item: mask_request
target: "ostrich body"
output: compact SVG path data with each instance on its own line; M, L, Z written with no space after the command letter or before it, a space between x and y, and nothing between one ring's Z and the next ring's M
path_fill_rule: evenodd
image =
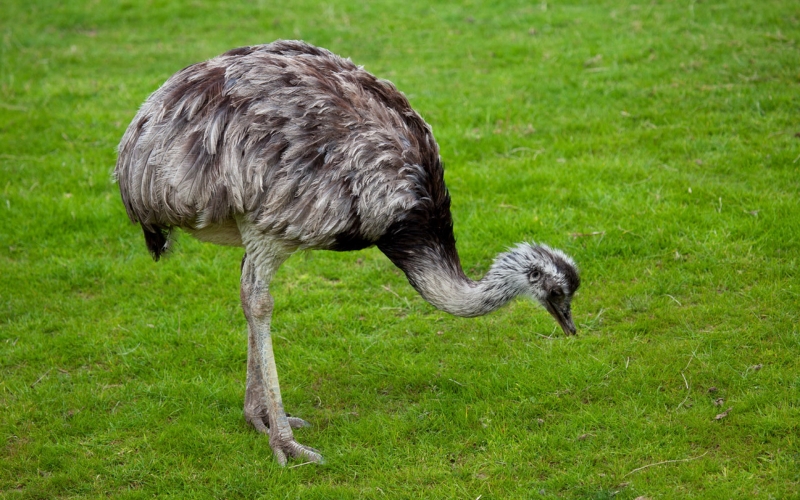
M244 416L256 429L269 435L270 445L278 461L284 465L288 456L322 461L319 451L295 442L292 429L307 425L303 420L285 415L269 330L273 306L268 285L281 264L297 249L354 250L375 245L405 273L411 285L433 306L457 316L474 317L493 311L521 294L542 303L568 335L575 332L569 305L580 280L573 261L561 251L525 242L498 257L483 279L474 282L464 274L456 251L449 195L445 185L438 147L427 124L410 106L408 100L392 84L327 51L298 41L278 41L270 44L236 49L178 72L146 100L121 140L115 174L129 218L142 226L147 246L156 261L168 249L171 231L178 226L203 241L243 247L241 302L248 325L248 356Z

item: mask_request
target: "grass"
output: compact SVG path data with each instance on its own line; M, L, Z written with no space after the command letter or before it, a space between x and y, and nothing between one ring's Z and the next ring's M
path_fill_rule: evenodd
M800 159L800 5L776 0L529 2L291 2L115 2L5 1L0 30L0 498L148 497L159 496L246 498L790 498L800 492L800 291L798 287ZM241 418L246 354L245 323L237 300L241 250L200 244L184 234L171 258L156 264L149 259L138 228L129 224L111 176L117 143L140 103L174 71L232 48L278 38L299 38L332 49L397 84L433 127L445 160L462 260L473 277L485 272L495 254L518 240L534 239L567 249L582 267L583 286L573 305L580 335L565 339L543 310L521 300L490 316L471 320L452 318L427 305L379 251L303 254L287 261L274 284L276 352L287 408L315 425L297 433L298 441L321 449L328 463L278 468L265 438L250 429Z

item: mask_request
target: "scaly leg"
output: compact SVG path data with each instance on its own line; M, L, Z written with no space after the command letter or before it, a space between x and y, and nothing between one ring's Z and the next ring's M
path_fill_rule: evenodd
M244 408L244 414L246 421L250 423L256 430L265 434L269 434L269 417L266 405L267 392L261 376L261 369L257 355L256 338L251 330L248 335L248 350L247 373L246 390ZM287 416L289 423L292 428L310 427L310 424L301 418Z
M270 258L260 254L258 259L264 268L261 273L249 254L243 259L241 285L241 296L243 309L248 322L249 337L248 374L245 413L247 419L260 431L268 433L270 445L276 458L281 465L285 465L287 458L304 456L313 462L322 462L322 458L317 450L297 443L293 436L292 425L285 412L282 402L270 331L271 316L273 308L273 300L268 290L268 281L283 259L276 257ZM265 412L268 425L263 424Z

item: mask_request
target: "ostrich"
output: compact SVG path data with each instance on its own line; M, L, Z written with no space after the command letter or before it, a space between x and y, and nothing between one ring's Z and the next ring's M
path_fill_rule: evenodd
M286 415L281 397L270 332L273 303L268 286L281 264L294 252L305 249L348 251L376 245L406 276L411 285L434 307L461 317L477 317L499 308L517 296L528 296L545 307L567 335L576 333L569 306L580 281L574 261L560 250L525 242L498 256L482 280L474 281L465 276L456 250L449 198L437 144L428 125L394 86L326 50L297 41L277 41L270 44L238 48L179 71L145 101L122 138L114 174L130 220L141 225L147 246L156 262L169 249L173 228L180 228L204 242L243 247L240 298L249 329L244 417L256 430L268 434L270 447L281 466L292 456L322 462L319 451L296 442L292 429L309 425L304 420Z

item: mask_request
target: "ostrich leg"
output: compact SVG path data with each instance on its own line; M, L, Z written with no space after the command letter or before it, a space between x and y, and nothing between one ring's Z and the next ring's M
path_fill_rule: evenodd
M247 377L244 410L245 419L257 430L265 434L269 434L269 418L266 404L267 392L261 374L261 368L257 356L258 349L256 342L257 340L252 330L249 328L248 341ZM293 417L287 415L288 422L292 428L310 427L310 424L301 418Z
M245 416L257 430L268 433L270 445L277 460L281 465L285 465L288 457L304 456L313 462L322 462L322 458L317 450L297 443L293 437L292 426L302 426L305 422L300 419L289 419L286 414L282 402L270 331L273 300L268 290L269 280L286 256L257 254L261 259L253 258L248 252L243 259L241 285L241 298L249 332L247 389L245 403ZM265 427L264 416L268 422ZM255 265L258 260L261 266Z

